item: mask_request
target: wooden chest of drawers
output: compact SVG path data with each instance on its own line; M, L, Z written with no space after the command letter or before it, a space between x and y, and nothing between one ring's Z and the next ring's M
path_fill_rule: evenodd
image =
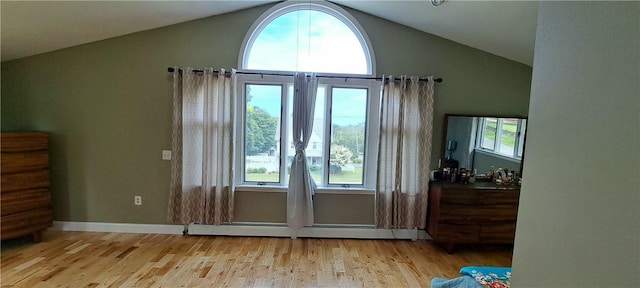
M2 240L21 236L32 235L35 242L40 241L40 232L52 226L52 213L50 193L48 142L48 135L44 133L2 133L0 137L1 145L0 169L1 173L0 203L1 209L0 221L1 229L0 234Z
M446 244L447 251L452 252L456 243L514 243L520 186L498 186L491 183L481 182L473 184L463 184L432 182L429 191L428 222L427 232L432 237L434 242Z

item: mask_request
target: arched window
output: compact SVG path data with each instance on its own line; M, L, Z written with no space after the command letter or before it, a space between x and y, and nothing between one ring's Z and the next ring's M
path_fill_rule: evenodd
M357 22L341 8L333 4L325 2L294 2L284 2L265 12L262 17L255 22L245 38L239 61L240 70L283 71L300 71L342 74L374 75L373 53L368 42L368 39Z
M238 170L244 172L236 174L236 184L249 185L254 189L259 187L288 185L289 167L296 153L293 143L293 112L294 86L292 73L277 73L277 71L298 72L317 72L318 84L310 143L305 152L311 176L320 189L373 189L375 185L377 150L377 136L379 125L380 82L372 79L356 79L375 75L374 55L367 37L357 22L340 7L324 1L307 2L287 1L276 5L264 13L252 26L244 39L239 58L239 70L246 72L264 72L268 73L239 73L237 88L239 93L238 118L236 131L238 136L236 161ZM353 75L368 76L348 78Z

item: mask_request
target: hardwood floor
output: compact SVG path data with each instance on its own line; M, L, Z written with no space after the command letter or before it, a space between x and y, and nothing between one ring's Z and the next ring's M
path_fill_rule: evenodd
M427 241L327 239L297 239L281 238L198 236L47 231L43 234L42 243L3 243L1 255L0 287L337 287L428 287L432 277L454 278L459 276L458 271L462 266L511 266L511 247L499 246L486 246L462 247L452 255L446 253L442 248Z

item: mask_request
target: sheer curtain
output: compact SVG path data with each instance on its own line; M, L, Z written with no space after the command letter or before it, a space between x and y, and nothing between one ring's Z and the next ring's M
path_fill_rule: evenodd
M190 68L186 68L182 73L176 68L174 74L172 145L171 178L168 219L172 223L187 224L191 223L212 224L231 223L233 216L233 190L234 118L236 71L232 70L228 78L223 68L216 74L213 69L206 69L202 72L195 72Z
M296 73L294 81L293 114L293 137L296 153L291 164L287 203L287 223L294 231L304 226L310 226L314 224L313 205L313 196L316 185L310 174L306 157L305 150L309 142L313 127L315 105L318 83L317 78L315 74Z
M382 97L377 185L376 190L376 228L424 228L426 223L426 217L428 190L428 176L430 164L433 111L433 77L429 77L427 82L422 82L416 77L401 76L399 80L390 77L385 80Z

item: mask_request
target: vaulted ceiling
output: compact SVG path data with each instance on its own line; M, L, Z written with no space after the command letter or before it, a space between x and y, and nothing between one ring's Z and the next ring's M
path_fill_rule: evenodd
M0 3L1 39L1 60L6 61L136 32L229 12L277 1L267 0L243 1L66 1L4 1ZM337 0L333 2L448 39L522 63L532 66L537 16L537 1L464 1L448 0L438 6L434 6L430 0L406 1L397 0L373 1Z

